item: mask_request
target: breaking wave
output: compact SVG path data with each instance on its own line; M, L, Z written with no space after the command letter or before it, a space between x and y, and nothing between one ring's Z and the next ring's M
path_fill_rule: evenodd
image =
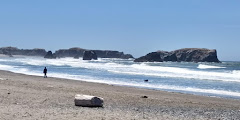
M203 69L216 69L221 68L225 68L227 67L214 66L201 64L196 68Z
M22 58L0 59L0 69L10 71L17 73L21 73L31 75L42 76L42 68L45 66L54 70L47 75L53 77L64 78L68 79L81 80L91 82L103 83L117 85L131 86L152 89L157 89L171 91L177 91L191 93L196 93L211 94L231 96L240 97L240 89L237 88L233 89L231 87L227 88L210 87L194 86L175 83L164 83L155 81L155 83L147 82L149 83L139 82L139 79L144 78L154 79L158 80L165 79L178 79L179 81L184 80L191 80L208 82L214 85L211 81L213 81L219 84L229 83L234 82L232 83L240 84L240 70L236 70L226 69L227 67L222 66L210 65L199 64L177 63L135 63L131 60L109 59L102 59L90 61L84 61L80 59L67 58L55 59L46 59L35 57L31 57L27 58ZM72 73L73 70L76 73Z

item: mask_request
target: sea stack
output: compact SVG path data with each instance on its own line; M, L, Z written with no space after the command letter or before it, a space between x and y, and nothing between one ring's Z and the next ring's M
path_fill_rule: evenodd
M196 48L183 48L185 49L180 49L173 51L169 52L165 51L161 51L153 52L141 57L134 60L134 62L161 62L165 61L180 62L214 62L218 63L220 62L217 57L217 51L214 49Z

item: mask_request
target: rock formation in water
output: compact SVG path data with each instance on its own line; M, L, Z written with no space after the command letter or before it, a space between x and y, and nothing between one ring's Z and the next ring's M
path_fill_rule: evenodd
M15 47L4 47L0 48L0 54L11 55L18 55L33 56L43 56L47 53L45 49L36 49L38 48L34 49L19 49Z
M134 62L163 62L163 59L159 56L161 55L157 52L151 52L153 53L149 53L146 55L141 57L134 60Z
M56 59L56 56L51 52L53 51L48 51L46 55L45 54L44 58L51 59Z
M77 59L77 58L82 57L83 57L84 50L85 51L94 51L97 55L98 57L103 58L119 58L126 59L133 58L133 56L129 54L125 54L122 52L117 51L105 50L90 50L79 48L71 48L69 49L61 49L56 51L55 54L56 56L60 58L65 57L73 57Z
M76 48L64 49L60 49L55 52L56 57L60 58L67 57L82 57L83 56L83 52L85 51L85 49L79 48L74 47Z
M91 59L97 60L97 54L93 51L84 51L83 58L83 60L93 60Z
M165 51L161 51L153 52L141 57L134 60L134 62L161 62L165 61L180 62L182 61L187 62L220 62L217 57L217 52L215 49L213 50L201 48L183 48L185 49L181 49L169 52Z
M95 53L99 56L97 57L104 58L119 58L126 59L133 58L133 56L129 54L125 54L122 52L117 51L105 50L92 50L95 52L97 52Z
M60 49L53 53L54 57L62 58L65 57L73 57L77 59L79 59L79 57L83 57L84 50L85 51L94 51L97 55L98 57L103 58L119 58L126 59L133 58L133 56L129 54L124 54L123 52L107 50L90 50L74 47L76 48L64 49ZM0 49L0 54L11 55L18 55L35 56L45 56L47 53L45 49L19 49L15 47L3 47L1 48Z

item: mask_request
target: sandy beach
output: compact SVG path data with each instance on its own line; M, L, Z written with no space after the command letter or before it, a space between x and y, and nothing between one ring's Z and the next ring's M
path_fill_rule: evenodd
M49 78L45 79L42 77L19 74L6 71L0 71L0 119L3 120L78 120L136 120L144 119L155 120L165 119L176 120L195 120L193 119L202 120L214 119L219 120L233 119L235 120L240 119L240 100L229 99L209 97L177 93L143 89L130 87L117 86L102 84L56 78ZM98 96L104 98L104 107L100 108L78 107L74 105L74 98L75 94L84 94ZM140 98L143 96L147 96L149 98Z

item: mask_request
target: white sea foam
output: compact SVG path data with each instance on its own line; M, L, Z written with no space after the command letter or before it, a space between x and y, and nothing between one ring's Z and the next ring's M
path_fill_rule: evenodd
M0 69L3 70L9 70L15 68L12 66L8 65L4 65L0 64Z
M240 97L240 93L238 92L222 90L210 89L205 89L189 87L185 87L170 85L158 85L142 83L132 82L124 82L120 80L119 80L101 79L93 77L81 75L72 75L66 74L52 73L48 75L51 77L64 78L69 79L80 80L90 82L102 83L116 85L138 87L154 89L170 90L187 92L196 93L214 94L219 95L231 96Z
M24 64L38 66L45 66L49 65L56 66L69 66L77 68L81 68L96 69L101 69L114 68L112 67L118 68L125 67L125 65L122 65L111 62L111 59L100 59L92 61L85 61L80 59L66 58L56 59L52 59L34 58L27 58L29 59L23 58L22 58L14 60L20 62ZM105 61L107 60L108 62Z
M171 90L180 91L184 91L198 93L214 94L220 95L224 95L233 96L240 97L240 93L239 92L227 91L223 90L207 89L196 88L190 87L182 87L178 86L164 85L145 85L129 84L131 86L141 87L145 87L159 89Z
M10 61L5 59L4 59L0 59L1 62Z
M173 67L155 66L151 66L145 63L140 64L136 63L131 63L131 65L128 65L122 64L118 62L114 62L114 59L100 59L96 61L86 61L79 59L68 58L54 59L32 58L20 58L15 60L20 62L24 64L39 66L45 66L49 65L56 66L68 66L76 68L96 69L99 70L107 71L119 74L140 75L148 76L163 77L176 78L191 79L212 80L224 81L229 82L229 81L234 82L240 82L240 72L236 71L237 70L231 71L222 72L212 71L204 71L204 69L215 68L225 68L223 67L217 66L213 66L201 64L198 66L199 70L195 69L182 68L178 67ZM159 65L164 64L165 63L155 63Z
M67 74L59 73L49 73L48 76L51 77L63 78L68 79L81 80L91 82L103 83L117 85L131 86L136 87L140 87L154 89L172 90L177 91L182 91L194 93L200 93L211 94L222 95L231 96L240 97L240 93L238 92L222 90L210 89L204 89L191 87L187 87L171 85L149 84L151 83L139 83L131 81L127 82L125 82L121 80L114 79L110 79L106 78L107 79L92 77L94 76L76 75ZM31 75L42 76L41 72L29 70L25 68L20 68L16 66L2 65L0 63L0 69L2 70L6 70L18 73L21 73ZM157 69L158 68L153 68L153 70L162 71L164 71L161 69L166 69L168 72L177 70L179 69L175 68L165 67L167 68L163 68ZM122 65L116 64L114 65L114 64L108 63L107 65L112 64L109 66L113 65L112 68L113 67L118 66L118 67ZM235 71L231 74L240 74L240 71ZM140 75L144 73L135 73L137 72L131 74L138 74ZM166 72L165 76L168 77L170 76ZM149 70L151 68L144 68L144 67L141 69L145 69ZM146 66L143 64L139 66ZM132 66L136 66L138 65L134 65ZM183 71L180 73L184 73Z
M221 68L225 68L227 67L214 66L209 65L199 64L197 68L202 69L210 69L215 68L213 69Z
M153 76L165 77L182 78L193 79L212 80L229 81L236 82L240 82L240 75L235 72L219 72L203 71L193 70L185 68L170 67L154 66L149 66L145 64L141 64L139 65L137 64L133 64L132 67L135 68L134 70L122 71L113 70L112 72L122 73L127 74Z
M232 73L233 74L239 75L240 77L240 70L233 70Z
M107 84L116 85L127 86L138 87L154 89L168 90L181 91L189 92L194 93L198 93L213 94L220 95L231 96L240 97L240 92L229 91L223 90L209 89L205 89L189 87L185 87L170 85L162 85L150 84L144 83L130 82L124 82L120 80L106 79L101 79L93 77L77 75L75 75L61 74L61 78L65 78L77 80L81 80L89 82L103 83ZM56 73L51 75L53 75L53 77L59 77L59 74Z
M44 59L42 58L38 59L34 58L32 59L19 59L15 60L25 64L39 66L53 65L56 66L63 66L67 64L69 62L65 60L55 59Z
M210 89L205 89L189 87L184 87L169 85L160 85L146 84L142 84L131 82L125 82L117 81L119 82L108 80L96 80L96 78L92 79L89 79L85 81L94 82L103 83L117 85L131 86L136 87L149 88L154 89L171 90L178 91L182 91L194 93L200 93L211 94L222 95L231 96L240 97L240 93L239 92L229 91L222 90Z

